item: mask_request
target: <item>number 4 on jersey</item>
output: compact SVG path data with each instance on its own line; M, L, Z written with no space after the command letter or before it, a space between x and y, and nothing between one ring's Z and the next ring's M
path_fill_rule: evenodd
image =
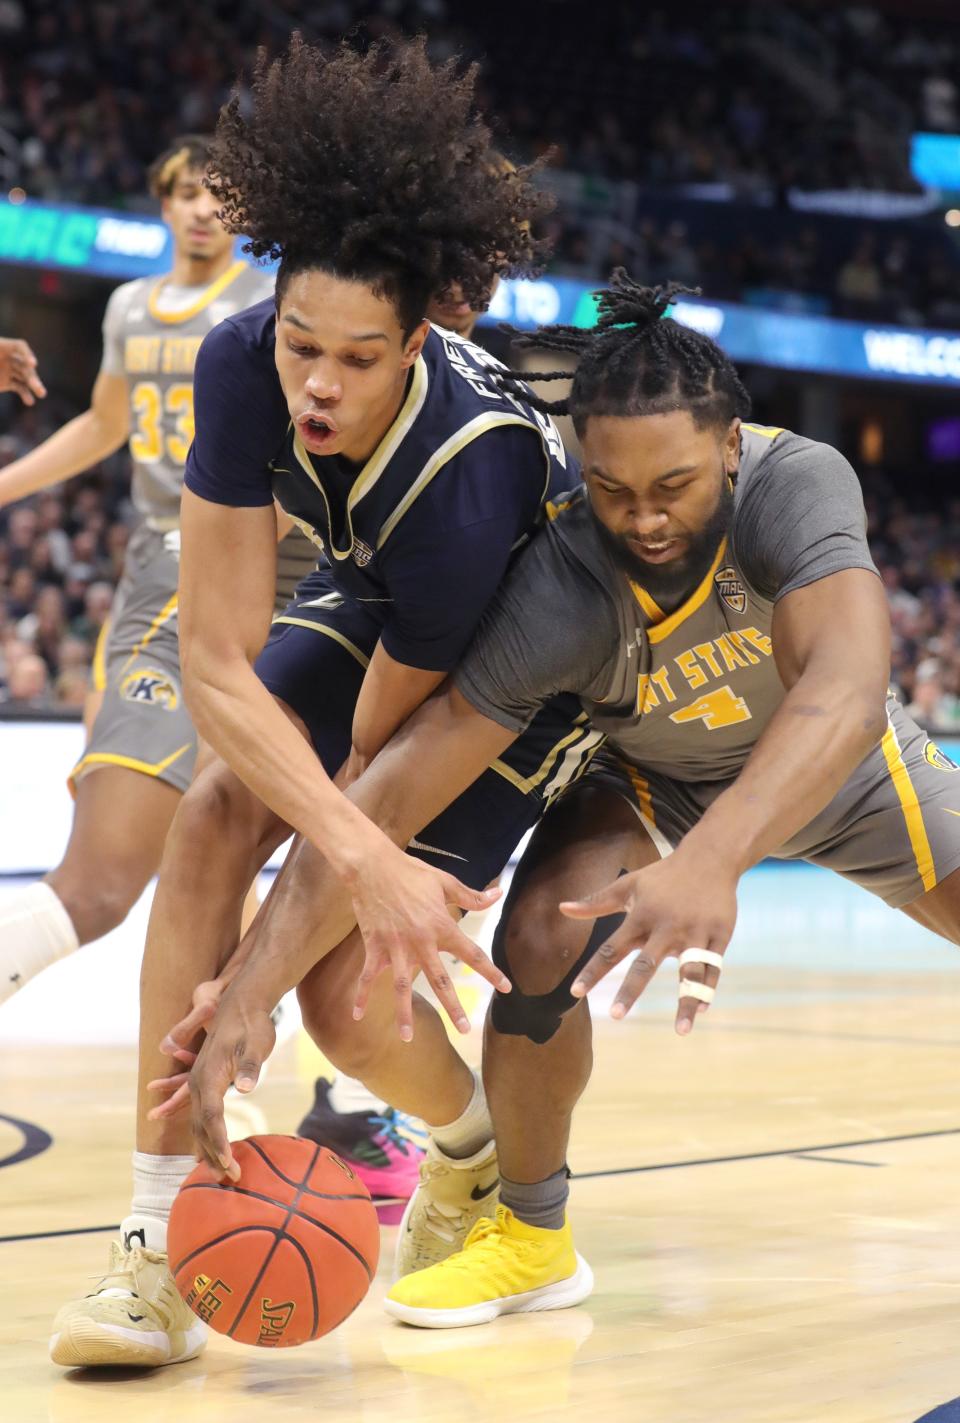
M707 730L714 730L751 719L752 714L743 698L735 694L729 685L725 684L697 701L669 715L674 723L683 724L702 720Z

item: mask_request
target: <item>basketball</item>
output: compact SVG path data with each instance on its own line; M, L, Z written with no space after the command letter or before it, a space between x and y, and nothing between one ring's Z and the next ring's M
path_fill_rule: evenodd
M207 1164L200 1164L185 1181L174 1203L168 1227L168 1255L177 1287L190 1308L214 1330L240 1342L270 1348L300 1345L330 1332L344 1321L366 1295L379 1261L378 1219L367 1188L338 1156L306 1139L266 1134L232 1144L241 1173L238 1183L221 1183Z

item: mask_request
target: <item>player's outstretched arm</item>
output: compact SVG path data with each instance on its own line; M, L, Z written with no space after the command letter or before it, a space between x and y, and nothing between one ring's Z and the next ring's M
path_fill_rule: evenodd
M624 912L624 921L588 964L571 992L582 997L616 964L632 952L638 952L617 994L612 1016L622 1018L647 986L663 959L694 948L722 956L736 925L736 887L743 872L784 843L823 809L882 736L886 726L885 700L890 666L889 614L881 583L872 571L849 568L785 595L776 606L772 628L773 655L787 693L733 785L720 795L668 859L626 876L586 900L560 906L570 917L593 918ZM710 963L685 967L683 978L712 991L720 970ZM681 999L676 1030L689 1032L701 1001L696 992Z
M0 338L0 392L12 392L18 394L24 405L31 406L46 396L47 391L38 373L36 355L26 341L18 338Z
M186 488L181 507L180 642L185 694L198 731L261 800L319 849L336 877L346 886L362 928L374 935L395 936L404 943L419 937L429 940L447 923L446 901L477 908L489 901L450 876L407 858L357 806L334 786L314 752L288 720L252 668L266 637L273 603L276 561L276 522L272 506L234 508L205 500Z
M294 934L276 925L258 940L257 947L223 995L211 1024L207 1011L178 1025L166 1041L170 1048L187 1045L201 1020L207 1022L207 1037L190 1078L197 1146L212 1164L227 1170L222 1127L222 1095L232 1080L244 1091L254 1084L273 1039L269 1013L285 991L299 983L313 965L347 936L358 921L350 896L329 865L310 845L303 845L298 872L309 888L310 920L301 920ZM458 795L513 741L515 735L478 713L456 690L449 687L418 710L347 793L353 803L384 827L396 844L404 844ZM439 953L445 949L471 965L499 991L509 991L509 981L446 915L433 938L384 932L375 924L366 926L366 960L359 991L359 1017L370 984L380 971L391 970L397 987L397 1020L402 1036L412 1037L412 983L422 969L455 1025L465 1032L469 1025ZM169 1116L184 1102L186 1092L182 1089L156 1113ZM409 857L404 857L417 873L440 873ZM176 1078L152 1084L167 1092L179 1086ZM486 905L496 895L475 896Z
M126 440L129 429L129 403L126 378L101 370L95 383L89 409L66 424L28 454L8 465L0 473L0 507L80 474L118 449Z

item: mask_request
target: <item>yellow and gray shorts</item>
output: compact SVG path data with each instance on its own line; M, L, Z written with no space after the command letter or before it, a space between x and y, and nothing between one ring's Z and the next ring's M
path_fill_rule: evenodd
M935 887L960 865L960 770L904 711L895 697L888 698L888 727L880 745L866 757L834 798L811 822L778 849L773 858L805 861L831 869L899 909ZM676 846L730 782L685 782L653 769L633 766L617 758L608 745L592 763L584 784L605 784L631 802L662 855Z
M87 748L68 778L72 791L85 774L105 766L126 768L166 782L183 793L192 779L198 741L183 700L180 675L177 618L177 559L164 548L163 534L144 526L135 531L129 546L123 576L117 592L108 628L99 641L93 667L92 686L104 695Z

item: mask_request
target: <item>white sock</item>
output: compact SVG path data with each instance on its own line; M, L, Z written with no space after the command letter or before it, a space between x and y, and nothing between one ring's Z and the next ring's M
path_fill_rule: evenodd
M344 1114L364 1112L370 1115L382 1115L387 1105L383 1099L377 1098L359 1081L338 1073L329 1092L328 1101L337 1113Z
M153 1155L135 1151L132 1156L133 1172L133 1194L130 1213L121 1224L121 1233L126 1249L139 1244L148 1249L162 1252L166 1250L167 1223L174 1200L184 1180L198 1163L192 1155Z
M4 1001L45 968L79 948L79 942L70 917L54 890L46 883L38 881L0 903L0 1002Z
M440 1126L429 1125L429 1132L434 1142L446 1156L461 1159L473 1156L493 1140L493 1128L487 1105L482 1079L478 1073L474 1073L474 1090L469 1102L461 1115L451 1123Z

